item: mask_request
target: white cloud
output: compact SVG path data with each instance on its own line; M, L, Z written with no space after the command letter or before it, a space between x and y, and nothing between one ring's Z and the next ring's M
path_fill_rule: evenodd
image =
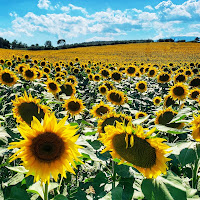
M154 8L150 5L148 5L144 7L145 9L154 10Z
M38 7L38 8L42 9L46 9L50 8L50 6L51 2L48 0L39 0L37 5Z
M138 19L144 21L149 21L158 20L158 15L157 17L156 13L143 12L138 15Z
M61 10L65 12L69 12L70 11L70 7L66 6L62 6L61 9Z
M16 36L16 33L12 32L13 31L0 30L0 37L11 37Z
M18 16L16 12L12 12L8 14L12 17L17 17Z
M72 10L78 10L82 12L83 14L87 14L88 13L85 8L75 6L71 4L70 4L67 6L71 7Z

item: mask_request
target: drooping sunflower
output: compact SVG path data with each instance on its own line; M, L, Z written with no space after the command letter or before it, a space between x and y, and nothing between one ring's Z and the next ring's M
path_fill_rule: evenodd
M100 103L92 107L92 110L91 108L90 112L94 117L101 118L103 115L108 113L112 111L113 109L113 108L106 104L102 101Z
M156 96L153 100L154 105L159 106L162 100L162 98L158 96Z
M194 100L197 100L200 94L200 89L196 88L195 88L191 90L190 89L189 98L190 98Z
M44 117L45 113L49 113L50 112L50 108L48 106L42 105L40 103L40 99L34 98L29 93L29 97L26 92L24 92L24 96L20 97L16 96L14 102L12 99L13 106L13 110L12 108L13 114L13 115L18 123L25 122L29 125L30 125L32 120L33 120L33 116L37 118L40 122Z
M197 141L200 142L200 115L196 116L194 114L194 119L190 124L192 125L191 129L193 130L192 133L193 138Z
M111 78L115 81L120 82L122 78L122 74L118 71L116 70L111 73Z
M136 85L135 89L136 89L140 92L142 93L146 91L147 89L147 82L145 81L139 81Z
M166 171L168 168L166 164L167 161L172 160L165 157L165 154L170 153L166 150L170 147L162 142L166 140L162 138L151 138L150 136L155 130L155 128L146 133L142 127L142 126L133 127L130 121L125 127L125 124L117 121L115 126L109 125L105 127L105 132L99 140L107 147L100 153L106 153L104 152L109 151L113 159L114 158L122 159L119 164L126 163L130 163L140 172L147 178L155 178L161 174L166 174Z
M119 114L118 114L114 112L111 112L107 113L108 114L102 116L98 121L98 132L101 136L101 133L105 133L105 128L107 125L111 125L115 126L116 125L116 121L120 122L122 122L120 123L125 122L126 126L128 123L128 122L132 120L132 117L121 113Z
M65 101L63 105L63 106L66 110L69 113L73 116L78 114L82 112L84 110L85 106L84 107L83 103L81 99L74 98L76 97L71 97L70 99L66 100Z
M3 69L5 70L1 70L0 73L0 83L4 84L5 85L10 86L14 85L17 81L18 79L14 72L13 72L8 69Z
M104 81L104 85L108 88L109 91L114 89L114 87L112 83L113 82L108 81Z
M21 158L22 164L28 170L27 176L32 175L34 176L34 182L41 180L41 183L49 183L51 175L56 182L60 173L61 176L66 178L66 171L76 174L71 166L72 165L75 169L76 167L74 160L82 163L83 162L77 158L81 155L77 149L82 147L76 144L75 143L80 135L74 135L77 131L76 126L72 126L69 124L65 126L65 122L67 117L64 118L58 123L54 113L51 114L45 114L43 124L43 126L38 119L34 117L30 127L25 123L21 123L18 128L23 139L17 142L10 143L11 146L8 148L11 149L18 148L19 149L11 158L10 162L18 158Z
M181 100L185 99L188 94L188 88L186 84L185 86L182 82L178 82L178 83L174 85L174 86L170 88L169 94L171 95L174 100L178 99Z
M47 85L46 89L53 94L59 93L61 90L59 84L55 81L50 79L46 82L44 83Z
M166 73L160 73L157 77L157 82L160 83L165 83L169 82L171 78L170 74Z
M108 89L107 88L105 85L101 85L100 87L99 85L99 92L103 95L105 95L106 94Z
M158 111L156 114L157 116L154 122L156 124L164 125L168 127L180 129L184 126L184 123L170 123L170 122L177 114L178 113L173 110L171 109L173 108L169 107L163 110Z
M32 81L37 78L37 74L34 68L32 68L28 66L24 68L22 73L24 78L27 80Z
M142 118L147 116L147 113L140 111L135 114L135 119L137 119Z
M64 84L60 86L61 92L60 91L61 95L63 93L67 96L73 96L76 92L75 86L70 82L65 82Z
M119 91L114 89L115 90L112 90L108 91L107 96L106 95L108 102L109 100L112 104L117 105L121 105L125 103L125 97L123 92Z
M164 98L164 102L163 106L167 108L168 107L176 105L175 104L175 100L171 97L170 93L168 96L167 94Z

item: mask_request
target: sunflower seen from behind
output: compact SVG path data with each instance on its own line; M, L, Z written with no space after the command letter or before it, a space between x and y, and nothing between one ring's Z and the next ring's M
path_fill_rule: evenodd
M73 116L81 113L85 108L81 99L75 98L74 96L69 99L64 101L63 107L65 108L67 112L71 114Z
M0 83L8 86L12 86L17 82L18 78L15 74L15 73L11 71L8 69L3 69L5 70L1 70L0 73Z
M131 121L126 125L117 121L116 122L116 126L111 125L105 126L105 132L99 140L107 147L100 153L106 153L104 152L109 151L113 159L117 158L121 160L119 164L128 163L130 164L140 172L147 178L155 178L161 174L166 174L166 171L168 168L166 164L167 161L172 160L164 156L168 153L167 148L168 150L169 146L163 143L165 139L155 137L153 138L150 137L155 130L154 128L148 132L145 132L141 125L136 127L132 126Z
M45 114L43 123L42 125L38 119L34 117L30 127L25 123L21 123L18 128L21 135L24 139L17 142L10 143L9 149L19 148L19 149L11 158L10 162L17 159L17 158L21 158L22 164L28 171L27 175L34 175L34 181L39 181L40 179L42 183L49 183L52 176L56 182L60 173L61 176L66 178L66 171L70 172L74 174L75 173L72 167L76 168L74 161L78 161L82 163L82 161L78 159L79 154L78 149L82 147L76 144L75 143L80 135L75 136L76 130L77 132L76 126L64 125L67 117L58 122L53 112L52 114Z
M16 94L15 100L12 101L13 105L13 110L12 108L14 118L16 118L16 121L19 123L25 122L29 125L30 125L32 120L33 120L33 117L36 117L40 122L44 117L45 113L49 113L50 112L50 108L48 106L42 105L40 103L40 99L38 99L35 97L33 98L31 94L27 95L26 90L24 93L24 96L20 97L19 98Z

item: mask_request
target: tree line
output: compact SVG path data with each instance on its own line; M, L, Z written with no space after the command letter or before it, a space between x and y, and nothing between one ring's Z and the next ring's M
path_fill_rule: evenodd
M59 39L57 42L57 46L55 47L53 46L51 41L49 40L46 41L42 46L38 44L33 44L29 46L27 44L14 40L13 42L9 42L9 41L0 37L0 48L11 49L16 49L35 50L53 50L64 49L82 47L96 46L111 45L120 44L139 43L151 43L155 41L151 39L143 40L124 40L106 41L95 41L78 43L70 44L66 44L66 43L65 39ZM170 38L168 39L160 39L156 41L158 42L175 42L174 39ZM197 36L192 42L199 42L200 40ZM184 40L179 40L176 42L187 42Z

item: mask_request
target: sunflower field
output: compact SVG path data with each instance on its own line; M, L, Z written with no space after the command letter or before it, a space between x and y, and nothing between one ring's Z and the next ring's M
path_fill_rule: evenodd
M146 44L132 44L45 51L33 51L0 49L0 178L1 182L0 199L11 200L94 200L129 200L136 199L159 200L173 200L200 199L200 115L199 111L200 97L200 47L198 43L150 43Z

